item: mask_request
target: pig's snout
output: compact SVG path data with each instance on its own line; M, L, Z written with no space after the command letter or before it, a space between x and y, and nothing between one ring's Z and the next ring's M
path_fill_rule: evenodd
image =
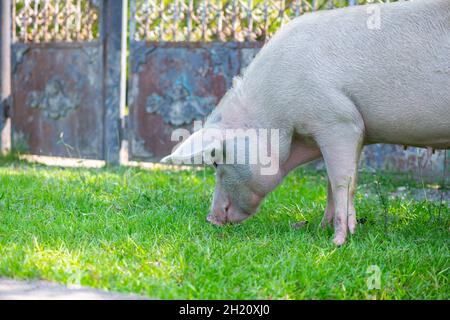
M238 199L232 199L229 194L225 193L220 188L216 187L212 208L206 220L211 223L218 226L222 226L226 224L239 224L253 215L256 211L263 197L249 190L245 190L239 194Z
M251 214L244 212L241 210L235 210L231 208L225 212L220 212L220 213L212 211L207 217L206 220L211 223L218 226L223 226L226 224L238 224L242 222L251 216Z
M223 222L218 220L214 215L215 214L209 213L206 219L206 220L212 224L219 226L223 226L224 224Z

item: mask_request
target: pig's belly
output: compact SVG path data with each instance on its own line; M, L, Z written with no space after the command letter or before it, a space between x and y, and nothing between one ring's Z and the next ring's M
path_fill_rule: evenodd
M379 71L378 77L365 79L362 86L353 86L352 95L354 101L364 120L367 143L387 143L439 148L450 148L450 73L445 72L421 73L406 72L399 68L395 72L395 77L389 75L389 70ZM379 79L395 79L388 81L379 81ZM441 64L435 61L432 66ZM446 62L444 66L449 66ZM396 83L401 81L401 85Z
M450 148L450 102L447 106L431 107L427 108L422 106L398 106L392 105L383 107L379 106L371 108L363 109L361 113L364 120L367 143L383 143L398 144L422 147L432 147L438 149L443 149Z

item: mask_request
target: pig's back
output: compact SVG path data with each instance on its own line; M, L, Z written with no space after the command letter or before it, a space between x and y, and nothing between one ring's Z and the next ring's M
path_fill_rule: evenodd
M271 108L271 105L278 104L279 111L292 119L296 114L298 121L307 121L312 108L326 117L330 106L313 105L322 99L313 99L311 95L333 96L338 91L352 101L364 119L368 141L420 145L450 146L450 0L428 0L399 3L374 7L363 6L303 16L291 22L280 31L258 55L244 76L244 81L250 83L249 92L253 91L262 108ZM374 13L373 8L380 8L380 28L370 30L367 25ZM266 92L262 98L258 92ZM336 105L336 114L340 105ZM320 117L315 117L316 121L320 121Z

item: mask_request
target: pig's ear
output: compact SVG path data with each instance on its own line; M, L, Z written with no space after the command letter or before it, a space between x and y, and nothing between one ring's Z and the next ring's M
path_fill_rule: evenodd
M187 165L196 164L201 164L205 163L210 164L215 161L216 155L221 154L222 146L222 141L221 136L216 133L211 135L211 129L202 129L197 131L179 145L172 154L163 158L160 162L167 164L183 164Z

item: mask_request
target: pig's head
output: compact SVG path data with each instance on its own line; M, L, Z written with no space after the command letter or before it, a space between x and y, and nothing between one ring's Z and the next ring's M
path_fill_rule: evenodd
M265 195L254 188L254 186L257 182L257 177L254 177L249 167L245 165L227 164L216 164L216 182L211 211L207 217L208 222L218 225L223 225L229 223L240 223L254 214L257 210L261 202Z
M160 161L168 164L205 164L214 166L216 171L216 181L211 212L207 217L207 221L220 226L230 223L240 223L256 213L261 202L267 194L277 186L282 178L281 169L271 174L264 174L259 163L250 162L247 152L245 161L237 161L234 155L239 154L238 148L249 146L244 143L239 143L237 138L231 142L225 139L225 135L221 129L201 129L180 144L172 154ZM228 152L230 148L234 149L233 161L230 161ZM208 138L205 138L205 131L208 131Z

